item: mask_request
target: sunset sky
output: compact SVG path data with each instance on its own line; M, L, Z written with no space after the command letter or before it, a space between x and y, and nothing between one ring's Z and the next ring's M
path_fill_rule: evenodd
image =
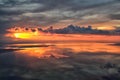
M55 27L53 28L58 28L65 27L70 24L72 24L82 26L91 25L95 28L100 29L112 29L114 25L115 26L120 26L120 0L0 0L0 28L2 31L0 32L4 32L4 28L8 28L14 25L38 25L44 28L45 27L51 26L51 25Z

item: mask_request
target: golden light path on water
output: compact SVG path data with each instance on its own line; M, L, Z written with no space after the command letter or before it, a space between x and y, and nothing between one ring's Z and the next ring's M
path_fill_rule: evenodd
M81 42L64 43L60 42L62 43L52 43L38 44L40 43L36 44L15 44L11 45L15 47L14 48L22 49L24 50L20 50L16 51L16 53L28 56L39 58L46 58L53 57L58 58L69 57L68 53L69 54L71 53L74 54L80 54L86 52L90 53L88 52L90 52L94 54L100 54L105 53L110 54L108 53L115 54L120 54L120 49L119 49L120 47L119 46L115 46L111 45L113 43L99 43ZM44 46L47 45L49 46Z

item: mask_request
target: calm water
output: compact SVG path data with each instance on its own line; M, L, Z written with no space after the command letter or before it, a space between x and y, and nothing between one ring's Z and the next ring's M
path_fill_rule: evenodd
M120 46L114 45L114 43L104 43L88 42L67 42L63 43L62 42L58 43L40 43L24 44L9 44L4 46L4 49L23 49L16 52L28 54L31 53L38 54L42 55L40 54L44 55L46 51L52 53L51 51L60 50L60 51L64 49L68 50L68 49L72 51L73 51L73 53L89 52L105 52L119 54L120 52ZM57 52L52 52L55 53ZM1 48L3 48L2 46Z
M0 79L2 79L4 80L3 77L14 77L18 78L16 80L20 78L24 78L22 80L28 79L30 80L34 79L41 80L55 80L59 78L59 76L62 80L71 79L80 79L87 80L87 77L92 79L93 80L94 80L92 76L95 76L97 80L97 78L102 78L102 76L118 74L119 73L118 71L120 64L119 65L120 57L120 46L112 45L115 43L106 43L86 42L63 42L65 43L60 42L58 43L44 43L24 44L7 44L0 47L0 72ZM117 65L116 67L112 68L113 69L109 71L109 70L102 68L108 63ZM76 72L76 68L77 70L79 72ZM48 78L49 76L50 78L50 79Z

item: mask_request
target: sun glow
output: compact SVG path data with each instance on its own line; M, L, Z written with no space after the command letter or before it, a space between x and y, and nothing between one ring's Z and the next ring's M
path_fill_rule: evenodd
M14 33L14 36L17 38L26 39L32 37L32 34L28 33Z
M105 42L119 42L120 40L120 36L116 35L112 36L111 34L111 36L107 35L100 35L86 34L82 35L84 34L60 34L50 33L46 33L41 31L37 28L11 28L6 31L10 31L6 34L4 35L7 37L8 37L14 41L22 41L20 42L28 41L26 42L30 41L34 42L47 41L90 41Z
M9 32L11 32L5 36L8 36L13 38L22 39L29 39L39 35L40 33L37 28L30 28L32 29L26 28L22 28L16 27L18 28L13 28L6 30Z

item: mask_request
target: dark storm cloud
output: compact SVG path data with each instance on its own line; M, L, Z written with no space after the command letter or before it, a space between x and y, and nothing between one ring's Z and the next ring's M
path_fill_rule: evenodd
M54 0L50 1L40 0L36 0L32 2L34 2L41 3L45 5L44 10L56 9L57 7L57 9L61 8L66 9L64 8L69 9L74 11L75 10L79 10L87 8L96 7L96 6L105 5L111 3L115 2L113 1L115 0L98 0L100 1L92 0Z
M116 20L120 20L120 14L111 14L110 17L111 19Z
M9 27L13 24L20 22L32 23L42 25L50 25L61 22L63 23L67 23L67 21L71 21L76 22L81 20L81 23L88 23L88 20L90 24L91 23L95 23L104 22L114 19L114 18L119 19L119 15L109 15L115 13L119 13L120 7L119 9L120 4L120 0L0 0L0 29L4 29ZM99 18L97 17L102 16L104 17ZM93 20L94 21L90 21L92 18ZM75 23L70 23L73 24ZM65 20L66 22L64 22Z
M0 16L4 16L9 15L9 16L14 15L19 15L23 12L18 11L20 12L16 11L13 12L9 11L0 10Z

